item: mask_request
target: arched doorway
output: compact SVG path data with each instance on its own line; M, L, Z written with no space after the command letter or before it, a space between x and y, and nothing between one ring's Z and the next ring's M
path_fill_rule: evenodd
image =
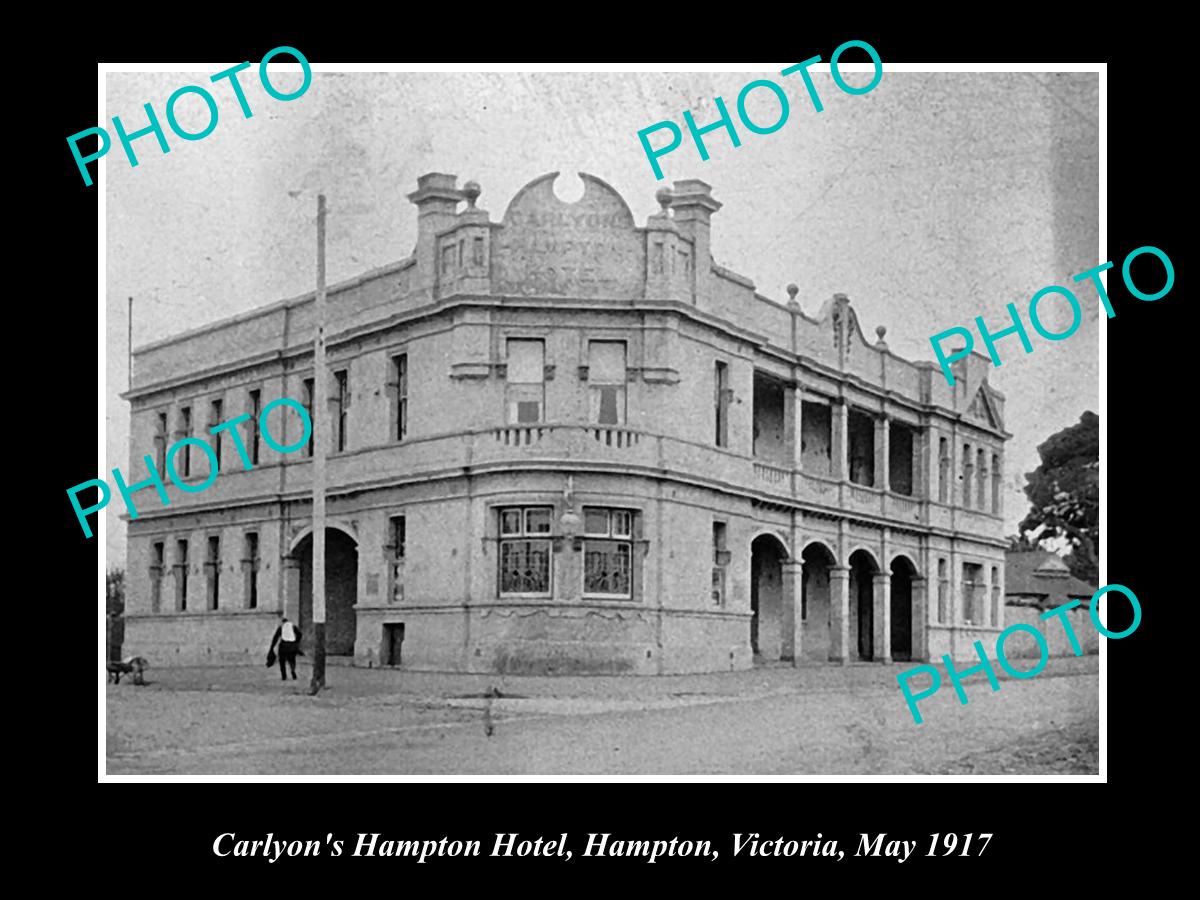
M914 564L906 556L898 556L891 562L891 580L890 589L891 653L894 660L906 661L913 659L913 580L917 574Z
M802 553L803 566L801 611L802 621L802 658L820 661L829 661L831 649L830 622L831 602L829 570L836 564L836 558L828 547L820 543L815 542L808 545Z
M764 660L781 660L783 647L783 591L782 564L787 558L786 550L778 539L769 535L760 535L751 543L751 573L750 596L751 609L750 638L753 655Z
M850 601L850 634L852 647L855 651L855 659L869 661L875 659L874 634L874 576L879 573L879 567L869 552L860 549L850 555L850 581L849 585Z
M357 586L357 545L353 539L338 529L326 528L326 654L353 656L357 624L355 610ZM300 560L300 627L303 635L302 647L311 657L313 633L312 617L313 585L313 539L309 533L296 546L292 554Z

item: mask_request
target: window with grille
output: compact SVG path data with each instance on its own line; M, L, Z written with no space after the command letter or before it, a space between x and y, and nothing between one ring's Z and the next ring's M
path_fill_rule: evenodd
M632 542L633 512L626 510L591 507L584 507L584 596L623 599L632 599Z
M552 511L551 507L515 507L500 509L499 593L503 596L549 596L551 592L551 521Z

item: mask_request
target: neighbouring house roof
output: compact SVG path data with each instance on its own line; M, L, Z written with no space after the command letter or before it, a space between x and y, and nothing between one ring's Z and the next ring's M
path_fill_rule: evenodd
M1075 577L1061 557L1050 551L1035 550L1031 551L1006 551L1005 586L1006 602L1031 604L1050 609L1071 599L1080 599L1088 603L1096 588Z

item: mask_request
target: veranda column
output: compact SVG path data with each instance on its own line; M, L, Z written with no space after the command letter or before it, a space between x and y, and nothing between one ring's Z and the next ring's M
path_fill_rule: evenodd
M891 662L891 619L890 596L890 574L874 574L873 579L874 632L874 661L887 663Z
M787 561L782 563L782 646L781 659L795 663L801 657L802 597L802 561Z
M830 661L845 663L848 658L849 632L849 585L850 569L845 566L833 566L829 568L830 592Z
M911 581L912 609L912 659L917 660L928 660L928 636L929 616L928 607L927 578L914 577Z

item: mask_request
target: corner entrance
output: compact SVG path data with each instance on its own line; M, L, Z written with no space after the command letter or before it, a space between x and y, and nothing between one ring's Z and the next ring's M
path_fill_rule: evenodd
M326 654L333 656L353 656L357 625L355 609L357 586L357 546L354 540L340 530L326 528ZM313 541L311 534L300 540L292 554L300 560L300 623L303 651L311 657L313 636Z

